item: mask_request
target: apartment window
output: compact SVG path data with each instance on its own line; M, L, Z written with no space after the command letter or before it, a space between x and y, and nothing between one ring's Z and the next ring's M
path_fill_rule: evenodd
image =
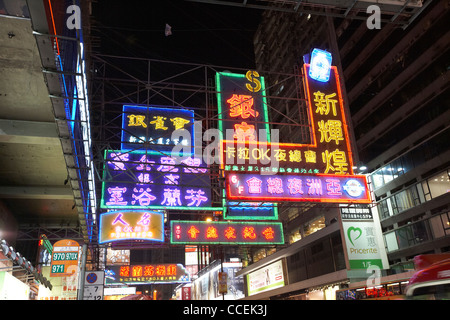
M444 194L450 191L450 184L449 171L448 170L441 172L421 183L424 190L425 198L428 201L434 198Z
M447 212L442 214L435 216L430 219L430 226L432 230L434 238L438 238L450 235L450 213L448 212Z
M288 213L288 221L292 221L293 220L299 216L299 212L298 208L289 208Z
M404 211L420 204L420 201L416 185L413 186L403 191L396 194L392 197L391 198L392 203L392 207L394 215Z
M389 252L394 251L399 249L398 243L397 242L396 233L394 230L393 232L387 233L384 237L387 250L387 252Z
M429 220L425 220L410 224L409 224L394 231L385 234L384 237L386 245L387 251L389 252L410 247L430 240L429 224Z
M381 219L384 219L389 218L390 215L389 210L388 199L385 199L379 202L378 203L378 211Z
M289 243L291 244L298 241L302 239L301 233L299 228L295 230L289 235Z
M445 130L428 141L424 143L395 160L374 172L371 177L375 191L376 190L403 174L411 170L438 155L448 149L448 135L450 134L450 130ZM437 114L441 114L438 111Z
M323 216L321 216L311 220L304 225L304 235L307 236L320 230L325 227L325 217Z

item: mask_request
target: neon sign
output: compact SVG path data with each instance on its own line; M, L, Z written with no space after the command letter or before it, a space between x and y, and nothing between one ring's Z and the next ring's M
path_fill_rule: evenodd
M112 266L105 270L105 284L136 284L159 283L183 283L190 282L190 276L182 264L146 264L144 265L132 265Z
M270 141L267 104L264 78L260 76L257 71L248 71L245 75L241 74L227 73L216 73L216 80L218 93L217 95L219 112L218 119L219 128L224 135L231 138L233 142L237 143L262 140L265 141ZM224 207L224 217L227 219L259 219L263 220L274 219L278 219L277 205L270 203L261 204L228 202L224 199L223 203ZM265 136L258 138L259 130L265 130ZM231 129L232 135L226 132Z
M325 174L307 175L264 175L229 173L226 178L227 194L228 200L279 201L309 201L343 203L370 203L371 201L365 176L359 175L329 175Z
M310 65L305 63L303 71L305 78L305 89L307 96L312 135L311 144L282 143L274 143L249 139L245 140L223 140L221 146L221 168L225 171L226 191L226 201L314 201L344 203L370 203L370 198L365 177L353 175L352 155L338 72L335 66L330 67L330 75L327 82L317 81L310 78Z
M247 202L227 201L224 207L224 219L235 220L278 220L278 210L277 205L273 203L263 202Z
M163 213L148 211L114 211L112 212L104 213L100 216L99 239L99 243L114 242L125 240L146 240L164 242L164 217Z
M220 208L211 208L211 187L209 170L201 158L190 156L181 157L169 154L139 151L126 152L115 150L105 150L105 163L102 190L101 208L128 209L149 209L220 210Z
M216 73L216 81L217 89L219 129L222 133L227 134L227 131L232 132L230 139L238 141L257 141L263 139L259 135L259 130L265 130L266 134L266 142L270 140L269 131L269 126L267 104L264 80L256 71L248 71L245 75L232 73Z
M225 222L181 221L171 221L171 244L244 244L248 245L255 244L284 244L284 237L282 223L278 222Z
M168 107L142 107L123 105L121 148L123 150L130 150L143 149L145 144L145 148L148 148L161 151L171 151L175 145L182 145L183 147L190 148L194 146L194 115L193 111L182 109L176 109ZM177 134L171 135L177 130L183 131L186 130L189 134L184 134L177 137ZM189 139L184 137L190 137Z
M330 75L331 66L332 58L331 53L326 51L315 48L311 54L311 66L309 72L309 76L316 81L325 82L329 81Z
M352 155L349 140L348 128L345 115L337 68L332 66L329 81L325 83L312 80L307 75L305 80L312 135L312 142L308 144L286 143L272 143L264 141L251 141L223 140L221 147L221 168L228 172L252 172L264 174L315 174L319 173L332 174L353 174L352 165ZM310 65L305 63L303 73L309 75Z

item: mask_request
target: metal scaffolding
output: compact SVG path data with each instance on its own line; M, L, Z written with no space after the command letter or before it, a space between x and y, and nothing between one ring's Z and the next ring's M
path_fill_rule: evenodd
M367 9L370 5L375 5L379 7L381 16L380 22L398 25L403 28L407 28L426 7L430 4L432 0L186 0L186 1L229 6L252 9L263 10L267 10L310 15L317 15L329 17L346 19L367 20L368 16Z
M211 128L218 128L218 109L216 96L215 73L224 71L245 74L247 69L141 58L96 54L92 54L91 104L92 112L92 135L97 195L102 192L102 183L105 179L103 173L106 161L105 150L115 150L120 149L121 138L123 105L153 106L155 105L189 109L194 111L196 121L202 121L202 133ZM269 117L269 126L273 129L280 129L282 142L299 143L310 143L310 127L306 102L303 90L303 77L297 66L292 66L292 73L280 73L257 70L260 74L269 80L266 84L266 93ZM224 181L222 169L216 164L210 166L208 173L211 180L212 204L219 210L223 207ZM337 207L337 204L326 204L303 202L295 202L288 205L279 204L279 219L288 222L287 212L288 208L297 207L302 213L314 207ZM185 217L193 212L184 212L180 210L170 210L168 214L172 217ZM197 219L206 215L211 215L211 211L203 211L199 209L192 218ZM282 84L287 88L295 88L288 90L279 90ZM208 141L203 141L202 149L206 147ZM139 244L127 243L126 245L139 246ZM152 145L148 144L143 147L150 149ZM152 245L156 248L165 247L160 245ZM166 237L171 233L166 229Z

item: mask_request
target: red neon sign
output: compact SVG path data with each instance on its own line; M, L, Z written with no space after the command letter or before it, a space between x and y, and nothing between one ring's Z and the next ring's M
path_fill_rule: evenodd
M284 237L282 224L279 222L235 222L215 221L211 222L197 221L171 221L171 243L176 244L284 244ZM195 230L194 237L191 230Z
M109 267L109 273L113 276L106 279L106 284L140 283L172 283L189 282L189 276L184 267L180 264L148 264L146 265L126 265Z
M267 201L271 202L280 201L290 201L299 202L303 201L324 202L347 203L370 203L371 201L365 176L361 175L327 175L323 174L309 175L263 175L232 173L226 173L226 192L228 200L257 201Z

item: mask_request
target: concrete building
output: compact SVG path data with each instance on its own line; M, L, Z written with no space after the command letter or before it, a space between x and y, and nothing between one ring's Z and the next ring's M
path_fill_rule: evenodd
M333 54L333 65L337 65L343 80L344 98L354 134L353 141L355 163L368 177L375 199L373 214L378 214L390 269L383 270L381 281L396 283L397 293L401 294L406 281L413 271L412 257L419 254L448 252L450 248L449 177L449 46L448 22L450 11L446 1L429 1L411 23L401 26L384 22L379 29L370 29L363 19L347 19L282 12L277 10L265 11L254 41L257 70L261 71L297 73L303 63L302 57L315 47L329 51ZM341 289L367 286L363 275L347 267L340 231L340 213L337 207L304 207L280 209L280 218L285 222L290 246L264 258L242 270L239 274L248 275L281 259L285 261L286 286L254 295L251 299L310 299L314 291L325 297L329 288ZM297 83L278 85L278 79L268 78L269 95L291 97L298 94ZM289 103L281 103L278 108L281 113L291 116ZM281 122L281 116L272 113L272 122ZM293 130L280 124L280 130ZM299 138L288 131L293 140ZM314 223L314 233L309 231Z

